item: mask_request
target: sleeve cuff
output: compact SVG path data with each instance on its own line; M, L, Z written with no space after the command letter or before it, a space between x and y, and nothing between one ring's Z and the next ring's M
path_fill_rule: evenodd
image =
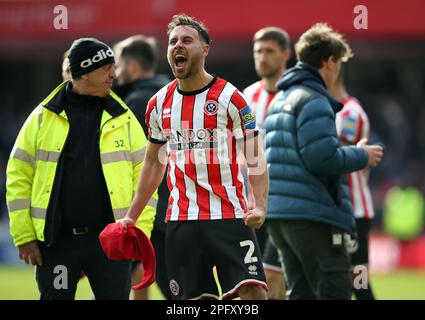
M251 139L259 135L259 130L254 130L247 132L246 135L238 139L235 140L239 142L243 141L246 141Z
M356 144L355 141L353 141L350 139L344 136L341 136L339 137L341 141L347 143L349 145L354 145Z
M151 137L148 138L148 139L151 143L158 144L163 144L167 143L166 139L165 141L156 139Z

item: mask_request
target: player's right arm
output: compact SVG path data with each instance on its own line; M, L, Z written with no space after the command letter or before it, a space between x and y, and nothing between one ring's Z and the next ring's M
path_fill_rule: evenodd
M136 193L128 212L124 218L120 222L125 226L128 224L134 224L147 204L151 197L162 181L166 168L166 161L165 144L160 144L148 142L146 155L142 169Z
M158 118L156 106L156 96L153 96L148 103L145 120L148 130L148 137L149 141L147 145L147 149L145 159L141 171L136 193L128 212L120 222L124 227L128 224L134 224L149 201L152 195L159 186L165 173L167 161L166 152L166 141L158 124Z

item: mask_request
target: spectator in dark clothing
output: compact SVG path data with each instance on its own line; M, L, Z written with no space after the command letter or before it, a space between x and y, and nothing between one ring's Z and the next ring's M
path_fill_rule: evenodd
M124 101L131 109L136 116L142 126L146 136L148 135L148 130L145 121L146 108L149 100L152 96L170 81L167 76L155 74L157 62L157 51L156 40L152 37L147 37L143 35L134 35L117 43L114 47L115 54L117 58L117 79L118 85L113 89ZM156 269L157 282L165 298L171 299L168 283L168 279L165 261L165 218L169 196L169 192L166 180L166 173L164 179L158 189L159 200L157 206L157 212L153 230L151 236L151 240L156 252L157 262L157 271ZM139 283L142 271L140 263L134 266L133 279L134 284ZM135 292L133 298L137 300L144 300L148 298L147 289L143 289Z

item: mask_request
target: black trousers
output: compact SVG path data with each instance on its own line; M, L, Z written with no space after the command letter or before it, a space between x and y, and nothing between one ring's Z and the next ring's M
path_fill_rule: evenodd
M98 233L87 233L89 234L77 235L68 234L62 236L50 247L46 247L43 242L38 242L43 261L42 266L36 266L36 279L41 296L40 300L70 300L74 299L81 272L83 271L88 278L91 287L96 299L101 299L128 300L131 288L131 261L116 261L108 260L102 248L98 237Z
M154 227L153 231L152 229L151 239L150 239L154 248L156 255L156 281L165 299L170 300L172 299L169 284L166 261L165 260L165 232Z
M347 300L351 299L352 293L352 287L350 271L350 261L349 256L343 243L340 245L333 245L332 229L330 225L304 220L269 220L269 229L274 243L281 252L285 269L287 279L288 295L290 300L306 299L310 300L319 299L332 299Z

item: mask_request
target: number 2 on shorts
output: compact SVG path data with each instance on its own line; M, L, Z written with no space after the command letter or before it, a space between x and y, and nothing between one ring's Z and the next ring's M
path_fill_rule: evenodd
M245 264L254 263L258 261L258 258L254 256L253 255L255 247L253 241L249 240L244 240L246 241L241 241L240 244L241 247L245 247L247 246L249 247L244 259L244 262Z

